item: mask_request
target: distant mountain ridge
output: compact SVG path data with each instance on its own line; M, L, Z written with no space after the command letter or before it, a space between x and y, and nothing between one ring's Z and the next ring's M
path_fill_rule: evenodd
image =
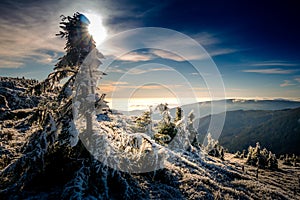
M291 109L300 107L300 101L296 101L284 99L265 100L261 100L249 99L250 100L242 99L227 99L223 100L220 100L200 102L191 104L182 105L181 107L186 115L193 110L197 118L201 118L212 114L216 114L220 113L224 111L224 105L226 105L226 111L243 110L274 110ZM144 110L134 110L126 112L122 111L115 111L120 112L126 115L140 115ZM175 116L176 108L170 108L170 112L172 116ZM155 119L159 119L160 116L158 114L153 116ZM213 105L213 111L211 110Z
M283 99L265 100L258 100L252 99L254 100L238 99L224 99L226 100L221 100L211 101L201 102L192 104L184 105L182 107L185 113L189 113L192 110L196 111L194 110L200 109L200 116L197 117L202 117L213 114L217 114L223 111L224 109L223 105L224 106L226 103L226 111L243 110L279 110L296 108L300 107L300 102L298 101L287 100ZM175 108L171 108L173 109L170 109L171 114L175 114ZM212 109L212 105L213 107L213 112Z
M294 153L300 155L300 150L299 146L300 142L300 108L294 108L296 109L273 110L247 110L228 111L226 114L225 124L219 139L220 143L231 152L240 151L248 148L249 145L255 146L255 142L260 142L260 144L273 152L277 154ZM198 131L199 137L202 141L207 131L211 116L207 116L199 119L199 126ZM217 114L216 117L220 117L222 116Z

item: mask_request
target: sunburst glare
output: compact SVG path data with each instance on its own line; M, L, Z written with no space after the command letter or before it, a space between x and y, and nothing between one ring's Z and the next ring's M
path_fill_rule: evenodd
M107 31L105 27L103 25L101 16L96 14L85 14L89 20L90 22L88 29L90 34L92 35L97 45L101 44L105 39L107 36Z

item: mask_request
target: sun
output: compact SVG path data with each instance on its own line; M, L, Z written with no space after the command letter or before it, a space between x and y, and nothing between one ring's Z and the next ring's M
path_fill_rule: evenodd
M91 34L97 45L101 44L105 39L107 37L107 33L106 29L103 25L102 23L102 19L100 15L94 14L84 14L88 19L90 22L88 29L89 33Z

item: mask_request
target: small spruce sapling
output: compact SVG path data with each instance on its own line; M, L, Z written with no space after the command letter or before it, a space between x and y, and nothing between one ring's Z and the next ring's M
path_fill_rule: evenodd
M162 119L158 124L158 133L154 136L156 141L162 144L168 144L174 138L177 133L177 131L175 125L171 120L171 116L169 110L167 102L166 104L160 104L155 108L158 110L159 110L163 118Z
M190 143L194 146L199 146L197 139L197 132L195 128L194 129L194 124L195 116L193 112L193 110L188 114L187 129L189 133L189 137Z
M175 118L174 121L175 123L181 120L182 118L182 108L181 107L177 107L176 110Z
M265 168L274 170L278 169L278 162L276 157L275 154L273 154L265 148L262 150L260 150L260 145L257 141L255 149L254 147L249 146L248 150L247 161L246 159L246 164L254 166L258 168L263 169Z
M205 148L206 152L207 150L208 155L215 157L217 157L221 159L222 160L224 160L224 149L219 143L217 140L213 139L210 133L208 133L207 138L207 146Z
M147 133L150 137L153 137L152 122L152 117L151 119L152 111L150 107L149 111L147 111L143 112L141 116L136 118L135 121L138 133L139 132Z

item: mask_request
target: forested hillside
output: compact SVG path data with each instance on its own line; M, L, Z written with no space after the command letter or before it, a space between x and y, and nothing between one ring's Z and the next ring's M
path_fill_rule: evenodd
M241 151L248 148L249 145L254 146L256 142L260 142L264 146L271 150L277 154L290 154L294 153L300 155L300 150L298 146L300 143L300 108L295 109L291 109L270 111L255 110L245 111L241 110L235 111L230 111L226 113L226 118L224 127L221 135L219 139L221 145L222 145L232 152ZM200 119L198 133L199 133L199 137L202 141L207 130L210 119L210 115Z

